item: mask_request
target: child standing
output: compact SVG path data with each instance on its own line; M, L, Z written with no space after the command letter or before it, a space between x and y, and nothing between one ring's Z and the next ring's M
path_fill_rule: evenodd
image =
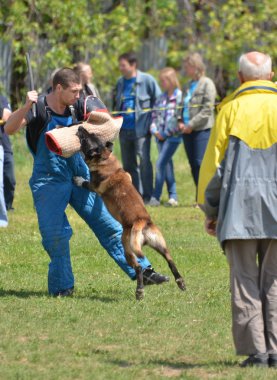
M168 67L161 70L159 78L161 86L164 92L157 98L152 115L152 123L150 127L150 131L156 138L157 146L159 154L156 164L156 169L155 188L149 203L150 206L159 206L164 182L166 181L169 199L165 206L176 206L178 205L173 163L172 158L178 147L182 138L178 131L177 115L178 115L177 107L181 105L182 99L182 94L176 71L172 68Z

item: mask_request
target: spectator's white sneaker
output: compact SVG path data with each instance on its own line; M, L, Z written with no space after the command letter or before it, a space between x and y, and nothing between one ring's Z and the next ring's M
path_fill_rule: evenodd
M160 201L158 201L155 197L151 197L151 198L147 205L150 206L155 207L160 206Z
M174 207L178 206L178 204L177 200L176 200L172 198L171 197L168 201L168 202L165 203L164 206L169 207Z

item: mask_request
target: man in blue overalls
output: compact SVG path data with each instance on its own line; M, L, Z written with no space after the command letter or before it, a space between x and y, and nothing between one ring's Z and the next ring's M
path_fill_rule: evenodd
M135 271L127 264L121 240L122 228L120 224L111 217L99 196L75 185L71 179L75 176L81 176L89 179L89 170L79 152L69 158L60 157L49 151L45 143L45 133L59 125L66 127L79 120L83 120L85 112L89 110L84 110L84 101L78 97L81 89L80 79L74 71L68 68L58 70L53 79L53 90L48 95L39 97L36 91L28 92L25 105L13 113L4 127L7 134L13 134L27 124L27 140L34 159L33 172L30 181L30 185L38 218L39 227L42 238L42 243L50 258L48 277L48 286L49 294L56 296L68 296L72 294L74 289L74 278L71 265L69 242L72 235L72 230L65 213L66 208L69 203L93 231L101 244L120 267L128 274L131 279L135 279ZM159 284L168 281L168 277L159 274L154 271L146 257L139 262L144 270L144 285ZM94 98L90 103L89 111L105 107L98 98ZM34 101L36 105L36 117L32 113L31 108Z

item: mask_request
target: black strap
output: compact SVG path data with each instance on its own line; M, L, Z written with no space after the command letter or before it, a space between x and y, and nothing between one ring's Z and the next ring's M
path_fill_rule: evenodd
M43 100L45 106L46 116L47 114L46 122L46 126L51 118L51 110L47 103L46 99L46 95L45 97L44 95ZM78 120L76 116L76 112L74 106L72 105L67 106L69 107L70 113L72 117L72 124L74 124L78 123Z
M236 97L242 93L248 91L258 89L266 90L271 91L277 93L277 89L272 87L262 86L252 86L245 88L241 90L237 93L236 93L235 97Z

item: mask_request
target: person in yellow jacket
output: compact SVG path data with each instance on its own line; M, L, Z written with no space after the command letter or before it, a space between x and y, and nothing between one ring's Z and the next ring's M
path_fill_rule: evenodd
M277 367L277 86L271 81L273 77L271 58L259 52L251 52L241 56L239 62L239 75L241 86L219 105L219 113L212 131L204 158L201 166L198 191L198 203L206 215L205 227L208 233L217 237L226 254L230 269L233 336L237 355L248 355L248 358L241 363L242 367L254 366Z

